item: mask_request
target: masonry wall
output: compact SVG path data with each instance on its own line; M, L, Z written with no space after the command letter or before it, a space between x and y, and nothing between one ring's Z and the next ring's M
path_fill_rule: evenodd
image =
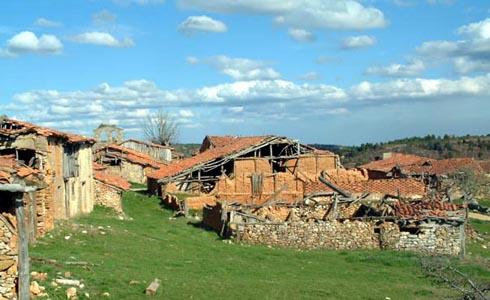
M150 170L145 171L144 167L138 164L134 164L126 161L122 161L120 165L116 166L106 166L110 173L121 177L125 179L130 182L145 184L147 183L146 172L149 172Z
M113 209L119 213L123 213L122 202L122 192L118 189L97 180L95 180L95 195L96 193L95 202L96 204L108 207Z
M260 244L273 246L288 247L304 249L332 249L336 250L353 249L376 249L380 247L379 235L375 233L375 227L374 223L357 221L351 222L347 221L343 223L335 221L330 222L328 221L302 222L297 222L273 224L237 224L233 236L237 240L251 244Z
M385 249L422 252L430 254L457 255L462 251L461 237L462 233L460 226L444 225L429 223L421 225L419 234L411 234L406 231L401 231L397 224L387 222L377 227L376 222L360 221L326 221L316 220L308 222L301 221L278 223L248 223L230 224L233 238L244 243L296 248L305 249L332 249L336 250L355 249Z
M0 299L14 299L16 294L16 283L18 275L17 268L18 257L17 252L17 236L16 231L12 232L6 224L0 219ZM15 231L16 224L15 219L11 214L9 219L12 221Z
M460 254L464 246L462 242L463 229L463 225L457 226L448 225L431 222L419 224L417 233L411 233L407 230L401 231L398 225L391 223L385 223L381 228L380 234L382 243L381 247L385 249L402 250L433 253L448 255L456 255Z

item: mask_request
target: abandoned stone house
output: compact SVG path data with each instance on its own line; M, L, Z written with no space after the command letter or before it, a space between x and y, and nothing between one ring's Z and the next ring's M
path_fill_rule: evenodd
M34 192L40 188L44 188L43 178L38 171L17 162L14 155L1 155L0 158L0 299L12 299L16 298L18 287L21 286L25 289L29 284L28 272L25 271L29 263L27 249L28 240L34 240L38 226L38 219L44 217L39 214L38 205L35 201ZM23 271L19 279L19 271L21 264Z
M14 157L16 162L36 170L42 178L43 184L35 193L34 199L37 215L37 233L40 235L53 228L55 219L66 219L82 213L92 212L94 195L92 161L93 161L92 150L94 140L77 135L69 134L23 122L5 118L0 121L0 155L10 155Z
M338 156L330 152L320 151L291 139L277 136L253 136L251 137L222 137L228 141L207 149L205 145L209 142L209 137L204 138L202 152L192 157L176 162L148 175L148 186L150 192L164 196L168 193L177 192L185 192L190 194L185 203L187 208L200 209L206 204L214 203L218 199L224 200L229 199L243 203L262 203L272 198L278 198L291 202L303 196L305 182L317 180L318 175L324 170L340 168Z
M361 198L329 197L322 196L314 199L309 198L302 202L293 204L276 203L271 206L218 203L214 206L206 206L203 212L203 223L214 229L223 236L243 243L307 249L332 249L336 250L365 249L381 249L414 251L429 254L458 255L464 254L466 209L462 206L455 205L434 200L409 201L394 199L387 201L367 201Z
M122 198L122 193L129 190L131 188L131 184L123 178L109 173L107 167L94 163L95 194L95 204L101 205L107 207L114 209L117 213L121 214L123 213Z
M170 147L142 141L137 140L133 139L130 139L119 143L120 146L145 154L149 156L156 161L161 162L168 162L172 161L173 156L172 155L173 149Z
M147 183L147 175L165 166L165 164L155 160L148 155L116 144L110 144L112 145L107 145L95 151L95 162L106 167L108 172L112 173L114 175L122 177L128 181L136 183L145 184Z

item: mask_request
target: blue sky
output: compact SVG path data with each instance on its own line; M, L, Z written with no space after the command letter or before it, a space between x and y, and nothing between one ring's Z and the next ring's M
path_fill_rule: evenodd
M122 0L24 1L0 2L0 111L12 117L87 135L100 123L113 123L125 128L127 137L141 137L141 122L159 108L168 111L181 125L180 142L200 142L205 134L275 134L291 136L311 143L356 144L424 134L490 134L490 2L453 0L208 0Z

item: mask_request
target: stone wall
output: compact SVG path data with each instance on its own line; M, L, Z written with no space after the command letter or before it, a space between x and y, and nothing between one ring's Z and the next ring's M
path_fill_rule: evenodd
M17 270L17 262L18 258L17 253L17 235L9 229L9 227L0 219L0 299L14 299L16 294L16 283L18 275ZM6 214L2 214L6 217L15 225L15 219L12 215Z
M122 161L120 165L116 166L107 166L107 168L111 174L122 177L123 178L130 182L138 183L142 184L146 184L147 181L145 169L144 167L138 164L134 164L126 161Z
M233 235L237 240L252 244L260 244L273 246L288 247L304 249L332 249L336 250L351 249L376 249L380 247L379 235L375 233L375 226L372 222L350 221L341 222L333 221L321 221L305 222L304 221L278 224L236 224L236 229Z
M403 250L421 252L434 253L448 255L457 255L461 253L463 245L461 239L463 232L463 225L455 226L444 224L439 224L432 222L424 222L417 227L409 231L408 228L404 229L393 223L384 223L381 228L380 235L380 239L382 242L381 247L385 249Z
M464 236L463 225L456 225L442 222L438 223L434 221L419 221L403 225L395 221L371 220L349 220L342 217L349 215L349 209L338 211L340 219L334 220L325 205L319 205L312 207L291 207L281 206L256 209L253 218L250 212L236 211L232 209L229 213L228 231L232 238L245 243L305 249L332 249L336 250L351 249L383 249L421 252L430 254L457 255L464 251L463 244ZM218 205L205 211L203 223L210 226L215 223L220 223L218 210L222 207Z
M108 207L113 209L119 213L123 213L122 202L122 192L118 189L102 182L95 180L95 196L96 194L95 202L96 204Z

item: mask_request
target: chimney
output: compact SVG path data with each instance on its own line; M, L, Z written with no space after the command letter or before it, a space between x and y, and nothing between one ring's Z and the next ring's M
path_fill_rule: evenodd
M384 152L382 157L384 158L382 159L387 159L392 157L392 152Z

